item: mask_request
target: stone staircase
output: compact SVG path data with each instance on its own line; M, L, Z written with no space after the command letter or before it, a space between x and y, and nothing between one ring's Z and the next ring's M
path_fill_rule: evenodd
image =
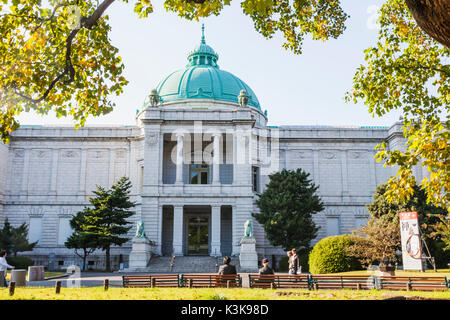
M170 263L171 257L163 256L153 256L150 260L149 264L147 268L149 272L154 273L217 273L219 266L223 264L223 257L198 256L176 256L174 262L172 270L170 272ZM239 257L232 257L232 261L231 264L235 265L238 272L239 272Z

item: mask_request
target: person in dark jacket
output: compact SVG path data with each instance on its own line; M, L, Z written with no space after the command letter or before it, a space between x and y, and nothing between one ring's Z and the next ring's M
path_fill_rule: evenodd
M301 273L301 266L299 256L298 256L295 248L294 248L291 250L292 254L291 260L292 262L292 274L296 275L298 271L299 272Z
M223 263L225 263L221 266L219 268L218 274L226 275L233 274L237 274L236 269L234 265L230 265L231 259L230 257L226 256L225 258L224 256Z
M262 261L262 263L263 267L259 270L259 274L262 275L273 275L274 273L273 269L269 267L269 260L266 258L265 257Z

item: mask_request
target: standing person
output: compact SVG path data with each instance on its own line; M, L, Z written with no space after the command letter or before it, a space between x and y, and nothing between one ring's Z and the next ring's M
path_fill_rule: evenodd
M263 267L259 270L259 274L262 275L273 275L274 273L273 269L269 267L269 260L266 258L265 257L262 261L262 263Z
M1 273L3 270L3 274L2 278L4 279L0 279L0 283L3 287L7 287L8 285L6 281L6 277L7 271L8 268L12 269L16 268L15 267L8 264L6 260L7 255L6 251L1 251L0 254L0 271Z
M237 274L236 269L234 265L230 265L231 259L230 257L226 256L225 258L224 256L223 263L225 263L221 266L219 268L218 274L227 275L231 274L233 275Z
M293 269L292 274L297 274L297 271L300 271L301 273L301 268L299 256L297 255L296 250L294 247L291 251L292 251L292 257Z
M287 252L288 260L288 265L289 271L288 269L288 274L293 274L293 267L292 252L290 251Z

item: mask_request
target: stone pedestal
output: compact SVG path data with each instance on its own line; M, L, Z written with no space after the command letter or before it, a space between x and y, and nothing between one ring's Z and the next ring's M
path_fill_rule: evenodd
M253 238L242 238L241 242L240 255L239 257L240 261L240 272L258 272L258 259L256 251L256 240Z
M45 275L44 266L31 266L29 267L28 268L28 281L40 281L45 280Z
M15 282L16 287L21 286L25 286L26 284L26 272L28 272L24 269L14 269L12 270L11 271L11 276L10 280L11 282Z
M132 243L132 250L129 257L129 267L123 271L131 272L135 272L148 271L147 267L151 257L151 248L150 241L146 238L133 238Z

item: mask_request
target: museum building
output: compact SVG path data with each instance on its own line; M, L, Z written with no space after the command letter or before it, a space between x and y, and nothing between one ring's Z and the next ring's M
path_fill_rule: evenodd
M396 171L375 161L375 146L385 140L390 149L402 149L405 143L399 121L390 127L334 126L267 126L267 117L256 95L244 81L218 66L219 56L206 42L203 34L200 43L188 54L186 66L163 79L149 94L136 116L136 126L87 126L77 130L69 126L44 126L22 125L12 136L9 145L0 144L0 226L7 218L14 227L24 222L29 223L29 241L39 243L32 252L24 253L45 266L64 268L77 261L73 251L65 248L64 243L71 232L69 222L72 215L89 205L88 199L99 184L108 188L120 177L128 176L132 183L131 200L136 202L135 213L131 219L130 239L135 235L137 221L143 221L146 235L154 244L151 254L158 256L238 256L245 223L259 210L254 202L269 180L268 175L279 170L301 168L309 173L325 205L324 211L313 216L320 229L314 243L326 236L348 233L366 222L368 215L365 205L370 204L376 186L386 181ZM254 234L258 257L284 255L283 250L270 245L260 225L254 220ZM113 267L127 260L131 250L131 241L121 247L112 247ZM91 267L102 268L103 252L99 251L89 259ZM418 169L415 173L420 180L425 173Z

